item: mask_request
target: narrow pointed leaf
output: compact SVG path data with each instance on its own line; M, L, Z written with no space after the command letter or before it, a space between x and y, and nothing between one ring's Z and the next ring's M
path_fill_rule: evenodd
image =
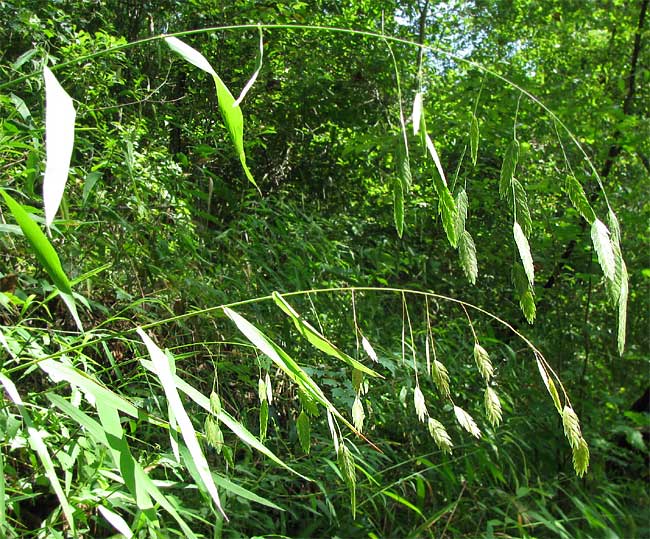
M215 84L218 101L221 114L243 169L247 177L255 187L259 189L247 165L243 141L243 116L240 107L236 103L234 98L226 86L209 63L202 54L180 40L174 37L166 37L165 40L172 50L181 55L185 60L206 72L212 75Z
M245 97L248 92L255 82L261 70L263 63L263 55L264 49L262 28L258 26L259 36L259 51L255 70L253 74L242 90L239 96L233 105L234 106L239 106Z
M49 68L45 66L43 72L45 82L46 104L45 134L46 156L46 167L43 182L43 194L46 226L50 227L58 210L64 191L67 180L74 143L74 129L76 112L71 98L61 86Z
M444 185L447 186L447 182L446 177L438 153L432 140L428 134L425 134L426 145L433 160L440 177Z
M100 504L97 507L98 510L111 526L116 530L126 539L130 539L134 536L129 526L126 522L120 515Z
M0 382L10 398L17 407L20 414L27 428L28 442L40 459L44 469L45 475L49 481L58 499L65 517L70 527L72 534L76 536L75 529L75 523L73 515L73 509L67 498L55 471L53 462L47 447L44 441L44 433L41 429L37 429L31 417L20 396L14 383L6 376L0 372Z
M534 270L533 261L528 241L521 228L518 222L515 221L513 228L514 237L525 272L529 283L532 288L534 285Z
M0 192L11 212L33 249L34 253L42 267L46 270L67 306L80 331L84 331L78 315L70 283L62 267L59 257L50 242L40 228L18 202L0 188Z
M619 355L622 355L625 349L627 312L628 293L629 293L628 275L625 263L621 257L622 271L622 275L620 293L618 304L618 325L617 342Z
M135 484L140 485L151 497L176 520L188 539L196 539L196 536L166 497L160 491L139 464L133 458L130 452L124 452L119 456L126 461L114 463L118 467L128 467L133 469L134 479ZM112 449L109 440L103 427L96 421L58 395L51 393L46 393L47 398L58 408L90 433L94 440L100 443L109 449Z
M276 292L273 292L272 296L277 306L286 314L291 318L298 332L310 342L315 347L325 353L344 362L353 368L374 377L381 377L381 375L343 352L339 349L310 324L302 318L284 298Z
M209 493L219 511L227 518L222 508L218 493L206 459L200 446L192 423L183 405L174 382L174 375L171 370L166 356L141 328L137 328L137 332L145 344L150 356L155 370L162 385L168 400L175 413L181 433L205 487Z

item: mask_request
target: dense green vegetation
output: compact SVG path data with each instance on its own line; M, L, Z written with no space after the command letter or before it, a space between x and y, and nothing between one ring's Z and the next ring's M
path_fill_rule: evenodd
M611 537L650 537L648 372L650 365L650 65L648 0L552 0L231 2L201 1L0 1L0 467L0 537Z

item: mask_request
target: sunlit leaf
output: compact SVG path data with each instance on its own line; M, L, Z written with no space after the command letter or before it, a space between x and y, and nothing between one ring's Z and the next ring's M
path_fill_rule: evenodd
M130 539L134 536L129 526L126 522L120 515L109 509L103 505L99 504L97 507L98 510L111 526L117 530L125 539Z
M256 66L255 71L242 90L239 96L233 105L234 106L239 106L245 97L248 92L255 82L261 70L263 63L263 51L264 53L263 35L261 26L258 26L259 38L259 48Z
M420 129L422 116L423 100L423 96L422 92L417 91L413 103L413 110L412 114L413 124L413 134L417 135Z
M43 73L45 82L46 104L45 134L46 156L46 167L43 182L43 194L46 226L50 227L58 210L66 185L74 143L74 129L76 112L72 100L59 83L48 67L44 66Z
M180 398L168 360L166 356L141 328L137 328L138 334L146 345L154 367L169 402L174 411L181 433L205 486L219 511L227 518L222 508L217 489L211 474L208 463L198 442L195 430Z
M600 264L604 274L607 279L614 280L616 276L616 261L610 239L610 233L606 226L599 219L595 219L591 228L591 235L594 247Z
M34 253L42 267L46 270L67 306L78 328L83 331L82 325L78 315L70 283L63 269L58 255L45 235L21 205L1 188L0 193L9 207L10 210L33 249Z
M171 49L181 55L185 60L206 72L212 75L215 84L220 111L223 119L241 163L243 169L247 177L252 184L258 187L247 165L243 140L243 116L240 108L229 90L203 55L177 38L173 37L166 37L165 40Z
M326 338L310 324L300 316L290 304L277 292L273 292L272 296L274 301L282 311L290 317L299 333L304 337L315 347L319 350L347 364L351 367L371 376L381 378L381 375L343 352Z
M67 498L57 475L47 446L43 440L46 434L42 429L37 428L29 412L25 406L15 385L9 378L0 372L0 381L9 397L17 407L20 414L27 428L27 436L29 444L36 453L43 464L44 472L58 500L73 535L75 535L75 522L73 514L74 511Z

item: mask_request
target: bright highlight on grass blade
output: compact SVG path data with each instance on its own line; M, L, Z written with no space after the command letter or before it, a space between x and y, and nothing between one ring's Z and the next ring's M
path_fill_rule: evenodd
M246 160L243 141L243 116L240 107L228 89L207 60L201 53L196 50L175 37L166 37L165 40L171 49L183 57L186 61L208 73L212 76L215 83L218 101L221 114L241 163L243 169L250 182L260 191L247 165Z
M63 194L67 180L74 143L74 127L76 114L71 97L66 93L48 67L45 65L43 72L45 82L46 104L45 135L46 157L46 168L43 183L43 193L45 216L45 221L48 228L52 223L58 210Z
M184 440L191 455L200 477L218 509L227 521L225 513L222 508L217 490L206 459L201 449L192 423L183 405L174 382L174 376L170 367L168 358L148 336L141 328L137 328L138 334L145 344L152 360L153 366L159 378L171 407L175 412L177 422Z

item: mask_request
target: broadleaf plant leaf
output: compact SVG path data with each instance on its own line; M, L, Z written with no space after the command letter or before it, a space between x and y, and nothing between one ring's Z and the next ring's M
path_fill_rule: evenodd
M243 140L243 116L240 108L229 90L217 74L205 57L199 52L179 39L174 37L166 37L165 41L172 50L180 55L188 62L208 73L212 76L215 84L218 101L221 114L243 169L247 177L252 184L259 189L247 165Z
M75 110L72 99L61 86L49 68L44 65L43 74L45 82L46 106L45 131L46 165L43 183L43 195L46 227L50 227L58 210L66 186L74 143Z
M70 283L62 267L59 257L50 242L42 231L21 205L1 188L0 192L15 219L32 247L33 251L39 262L49 275L69 310L79 330L84 330L78 315Z

